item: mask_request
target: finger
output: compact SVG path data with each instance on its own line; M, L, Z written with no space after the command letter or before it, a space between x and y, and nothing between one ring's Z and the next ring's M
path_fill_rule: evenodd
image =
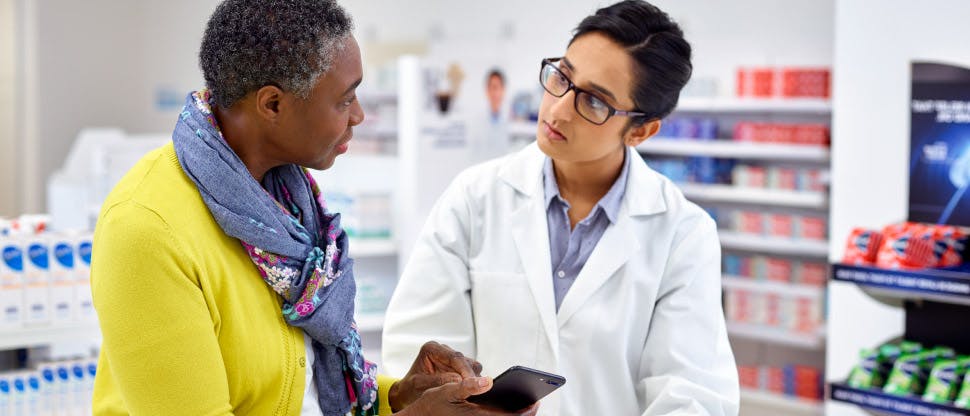
M482 373L483 368L482 364L476 360L470 358L466 358L470 363L472 369L476 376L481 376L481 371Z
M448 389L448 398L452 401L456 402L463 401L470 396L480 394L489 390L492 386L492 380L488 377L477 377L473 378L466 378L459 383L447 384L441 387Z
M459 374L448 372L450 373L442 373L427 375L416 375L411 378L411 382L416 390L422 391L450 383L457 383L461 382L462 378Z

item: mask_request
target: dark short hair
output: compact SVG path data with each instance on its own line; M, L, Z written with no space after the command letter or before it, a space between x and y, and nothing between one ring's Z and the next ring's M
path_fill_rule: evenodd
M584 19L576 28L570 44L583 35L595 32L603 34L626 49L634 62L634 84L632 97L637 110L648 115L631 118L631 124L641 124L650 120L663 118L670 114L677 105L680 92L690 78L692 71L690 44L684 39L683 31L667 14L651 4L641 0L626 0L598 10Z
M486 85L493 77L497 77L504 86L505 82L505 77L502 71L497 68L492 68L494 69L489 70L485 79L486 81Z
M212 92L216 105L228 108L250 93L268 85L273 85L306 99L320 75L330 69L335 55L343 45L343 40L352 33L351 17L334 0L226 0L217 7L207 24L199 52L200 65L207 86Z

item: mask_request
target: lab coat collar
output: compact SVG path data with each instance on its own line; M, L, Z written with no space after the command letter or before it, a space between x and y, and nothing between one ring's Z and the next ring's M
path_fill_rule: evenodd
M627 158L636 158L631 160L628 181L621 211L631 216L650 215L665 212L667 207L662 190L662 180L659 175L642 162L642 158L634 148L627 147ZM542 199L544 194L542 186L542 168L546 157L534 142L518 152L509 156L499 168L498 176L505 182L521 193L529 197Z

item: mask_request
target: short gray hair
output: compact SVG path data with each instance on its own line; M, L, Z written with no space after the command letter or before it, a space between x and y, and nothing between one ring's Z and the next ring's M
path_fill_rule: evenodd
M226 0L217 7L207 25L199 52L200 65L207 86L211 92L217 106L228 108L251 92L268 85L273 85L306 99L318 78L329 70L336 55L353 29L351 17L333 0Z

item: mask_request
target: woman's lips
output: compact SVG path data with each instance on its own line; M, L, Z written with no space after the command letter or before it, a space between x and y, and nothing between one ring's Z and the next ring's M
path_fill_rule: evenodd
M562 133L555 129L550 126L548 122L543 122L543 126L545 135L551 140L556 141L567 141L566 137Z

